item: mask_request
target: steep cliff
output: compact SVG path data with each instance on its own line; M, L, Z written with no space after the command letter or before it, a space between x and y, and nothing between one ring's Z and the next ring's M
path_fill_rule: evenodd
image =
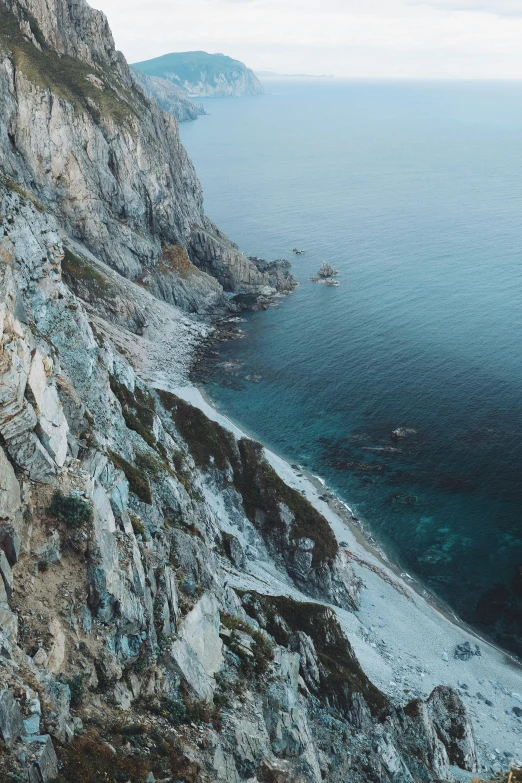
M290 278L260 273L204 215L201 189L192 165L179 139L177 123L139 89L122 55L116 51L104 16L83 2L71 3L61 0L48 4L40 0L1 0L0 5L0 165L7 174L27 186L60 217L64 229L106 263L134 281L150 269L155 274L165 246L184 246L193 264L216 269L219 282L230 292L249 293L289 290L293 284ZM168 289L174 282L170 276L162 287Z
M144 384L135 367L146 377L183 344L186 352L204 328L119 275L84 257L83 274L75 277L70 254L61 243L59 224L18 185L4 178L0 185L0 590L0 780L87 782L100 780L214 782L273 781L413 783L451 777L453 767L476 768L473 734L459 695L445 687L399 708L368 680L332 607L357 610L361 583L323 516L278 477L255 442L240 440L172 393ZM128 327L147 306L159 308L157 332L130 333ZM168 377L172 383L174 365L182 377L184 356L170 356ZM107 313L105 295L129 305ZM265 577L255 576L258 565L264 563Z
M166 79L155 76L148 76L137 69L133 68L133 75L145 93L150 98L154 98L160 108L175 117L179 122L194 120L206 113L201 104L195 104L188 96L185 90L172 82Z
M201 51L168 54L146 61L135 63L132 67L149 76L168 80L182 88L190 97L237 97L261 95L265 91L252 70L242 63L222 54L211 54Z
M190 312L215 307L223 300L221 283L247 292L272 291L289 283L282 270L254 266L202 215L200 188L177 136L176 124L138 91L121 56L115 53L105 19L80 0L26 0L25 4L1 2L0 223L0 781L10 783L93 783L97 781L250 783L414 783L454 778L455 768L472 772L478 767L473 731L460 696L448 686L392 699L371 681L356 651L360 636L346 630L362 608L362 581L354 557L321 511L281 477L260 445L224 427L182 399L193 354L211 327Z

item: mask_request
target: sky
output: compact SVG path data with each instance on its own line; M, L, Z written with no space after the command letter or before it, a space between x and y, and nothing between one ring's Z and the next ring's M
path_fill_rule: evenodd
M175 51L201 50L224 53L242 61L255 70L284 73L331 74L347 78L522 79L522 0L89 0L91 5L104 11L108 17L117 45L131 63Z

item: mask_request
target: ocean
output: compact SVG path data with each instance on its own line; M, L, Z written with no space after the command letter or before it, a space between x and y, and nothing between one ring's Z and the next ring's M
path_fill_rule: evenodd
M212 364L206 389L215 404L273 450L320 475L351 507L390 557L469 622L509 650L522 654L522 83L389 83L320 80L305 82L268 82L265 97L202 101L209 115L181 126L182 139L195 164L205 192L206 211L248 256L290 259L299 288L268 311L244 315L243 338L222 344ZM309 281L325 259L338 270L339 287L333 288ZM410 432L395 440L390 434L400 427ZM293 247L305 249L305 255L294 256Z

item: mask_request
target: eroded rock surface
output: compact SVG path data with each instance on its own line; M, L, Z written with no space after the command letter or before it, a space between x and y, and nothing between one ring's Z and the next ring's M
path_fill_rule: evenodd
M60 776L67 782L92 779L94 772L133 783L151 780L213 781L398 783L450 777L453 766L472 771L477 767L473 736L461 698L448 688L437 688L429 698L394 703L369 680L338 618L358 611L361 583L325 518L271 469L259 444L237 438L171 392L172 378L185 381L193 352L210 328L185 310L212 309L223 289L270 292L289 283L279 270L259 271L202 215L200 186L178 139L176 124L138 93L123 58L115 51L105 18L82 1L0 0L0 364L0 740L10 752L0 753L0 775L41 782ZM63 83L64 72L77 82Z

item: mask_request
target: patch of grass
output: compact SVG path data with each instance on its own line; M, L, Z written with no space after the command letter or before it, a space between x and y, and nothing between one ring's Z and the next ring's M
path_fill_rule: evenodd
M289 537L295 542L301 538L310 538L314 543L312 567L333 561L338 551L338 545L334 534L326 519L297 491L287 485L264 458L262 446L254 441L243 439L238 444L241 457L241 471L235 471L234 483L242 496L246 514L252 523L269 535L277 538L279 551L284 552L286 545L286 526L281 516L280 504L284 503L290 510L294 516Z
M14 64L25 76L29 80L42 89L48 89L58 97L72 104L77 111L84 111L94 116L95 120L102 118L110 118L119 123L128 122L130 118L138 116L134 107L143 103L143 97L136 91L131 92L122 86L116 83L108 68L92 66L82 60L66 55L60 55L47 44L33 17L25 11L25 20L30 23L32 32L40 43L42 52L22 34L18 19L0 2L0 45L10 53ZM93 74L103 81L103 89L99 89L89 78Z
M130 491L146 504L152 505L152 500L150 488L146 475L114 451L108 449L108 455L115 467L123 471L129 484Z
M133 513L129 511L129 516L132 526L135 535L140 535L143 537L145 536L146 530L144 525L142 521Z
M194 460L199 468L208 468L214 466L220 469L224 469L234 461L235 443L233 436L218 424L207 417L201 411L172 394L164 391L157 391L163 406L171 415L179 432L187 444Z
M262 445L248 439L242 439L237 444L232 434L206 416L203 412L168 392L160 391L159 396L163 407L170 413L196 464L204 470L213 466L222 470L232 465L234 476L234 485L242 497L245 512L250 521L275 543L276 550L283 553L288 552L287 527L281 515L280 503L284 503L294 516L290 531L290 545L296 547L298 539L307 538L313 540L312 568L332 562L338 551L337 541L326 519L297 491L288 486L278 475L265 459Z
M249 594L255 596L267 620L267 630L274 638L277 644L287 647L291 635L299 630L305 633L313 640L320 665L321 680L316 694L319 699L344 714L349 714L352 706L351 694L355 692L361 694L374 716L380 716L389 709L389 703L385 695L374 686L363 671L350 643L344 634L334 613L330 608L313 603L302 603L286 597L272 597L259 594ZM244 601L245 611L252 613L252 602Z
M200 274L198 269L191 261L185 248L179 245L171 245L163 248L162 258L158 263L157 268L159 272L167 273L173 273L182 278L186 279L196 274Z
M135 460L137 467L155 478L159 477L165 470L169 470L169 467L163 462L149 452L143 451L138 451L135 457Z
M157 780L167 778L186 783L197 783L201 780L199 766L189 760L179 748L175 746L163 730L135 723L124 725L115 725L108 727L101 724L98 729L90 728L86 734L73 739L71 743L55 746L60 763L60 775L55 783L143 783L151 771ZM116 754L108 747L108 743L115 748Z
M44 208L40 203L33 195L4 173L5 172L0 171L0 181L7 189L17 193L23 201L29 201L39 212L43 212Z
M155 404L154 399L148 391L143 390L136 386L134 392L132 392L114 376L110 375L109 378L111 390L120 403L124 419L128 428L131 429L141 436L144 441L153 449L156 447L156 439L153 433L153 428L155 413Z
M47 513L65 523L70 527L74 528L78 528L92 521L93 512L89 504L85 501L74 495L65 496L60 493L55 493L51 503L47 510Z
M226 613L221 613L221 622L223 626L232 631L240 631L249 635L253 641L252 648L253 658L245 654L238 644L234 644L234 639L233 635L230 647L234 653L240 657L242 664L242 672L245 674L255 673L259 675L263 675L267 672L270 663L274 657L272 644L265 634L258 630L252 628L238 618Z
M82 290L82 284L87 288L88 292L98 299L111 299L116 295L116 290L111 283L109 278L99 271L92 265L72 252L69 248L64 247L64 257L62 261L62 272L64 280L74 292L81 296Z
M192 523L187 523L176 517L172 515L168 515L165 519L165 523L170 526L176 528L189 535L193 537L197 537L203 539L203 536L199 529Z
M85 735L74 738L69 744L58 748L58 753L61 763L61 773L56 783L105 783L109 781L117 783L143 783L150 770L150 765L137 756L127 756L120 752L115 753L91 730Z
M172 726L178 726L183 724L198 723L211 723L216 724L219 720L219 716L214 706L201 701L195 700L189 696L186 689L182 688L179 696L175 696L163 699L160 704L159 709L156 710L161 716L166 718Z

